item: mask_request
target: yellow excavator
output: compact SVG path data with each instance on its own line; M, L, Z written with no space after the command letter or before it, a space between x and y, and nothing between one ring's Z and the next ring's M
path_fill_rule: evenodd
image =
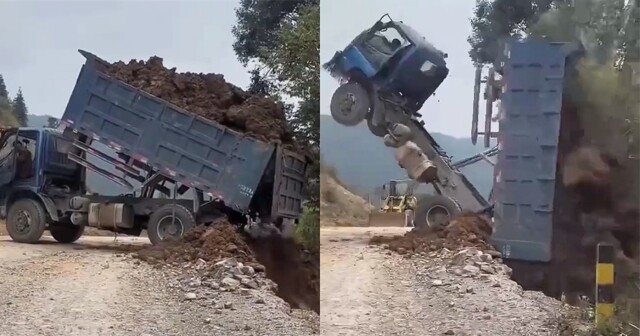
M369 214L369 226L403 226L412 224L406 222L406 211L415 209L417 205L417 199L414 193L414 189L419 183L410 179L405 179L401 180L392 180L382 186L382 206L376 211Z

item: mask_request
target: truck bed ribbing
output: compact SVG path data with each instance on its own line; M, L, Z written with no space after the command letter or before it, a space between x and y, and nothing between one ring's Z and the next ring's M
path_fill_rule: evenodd
M149 174L158 172L184 185L195 188L224 201L227 205L240 212L246 211L262 182L281 189L275 196L276 201L292 215L301 209L307 160L301 155L284 149L279 146L260 141L215 122L194 115L168 102L127 84L107 74L106 69L110 64L88 52L80 51L86 60L61 121L61 128L76 139L75 146L115 166L138 181L146 179L137 172ZM121 161L98 151L86 151L93 139L115 149ZM112 174L106 174L108 178L121 182L125 179ZM263 179L267 170L271 173L265 183ZM94 171L98 167L88 167ZM105 171L97 171L104 176Z

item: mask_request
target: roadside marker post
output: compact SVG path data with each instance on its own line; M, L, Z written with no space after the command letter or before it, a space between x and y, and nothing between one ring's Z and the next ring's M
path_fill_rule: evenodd
M595 322L598 328L606 324L607 320L613 317L615 308L614 286L615 272L614 267L615 251L612 245L601 243L597 245L596 284L596 303L595 308L596 312L595 317Z

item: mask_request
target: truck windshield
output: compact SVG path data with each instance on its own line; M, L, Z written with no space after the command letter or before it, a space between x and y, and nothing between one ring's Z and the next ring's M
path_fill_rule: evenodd
M367 40L366 43L377 51L386 55L389 56L393 55L396 51L410 43L395 27L386 27L374 32Z

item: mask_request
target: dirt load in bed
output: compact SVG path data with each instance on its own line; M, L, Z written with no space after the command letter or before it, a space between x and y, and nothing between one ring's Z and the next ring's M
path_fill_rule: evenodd
M176 68L168 69L164 67L162 58L154 56L145 61L132 60L127 63L121 61L112 64L107 70L107 74L169 102L192 113L242 132L256 139L274 143L292 144L292 140L285 116L283 105L269 98L252 95L238 87L225 81L224 76L220 74L184 73L177 73Z

